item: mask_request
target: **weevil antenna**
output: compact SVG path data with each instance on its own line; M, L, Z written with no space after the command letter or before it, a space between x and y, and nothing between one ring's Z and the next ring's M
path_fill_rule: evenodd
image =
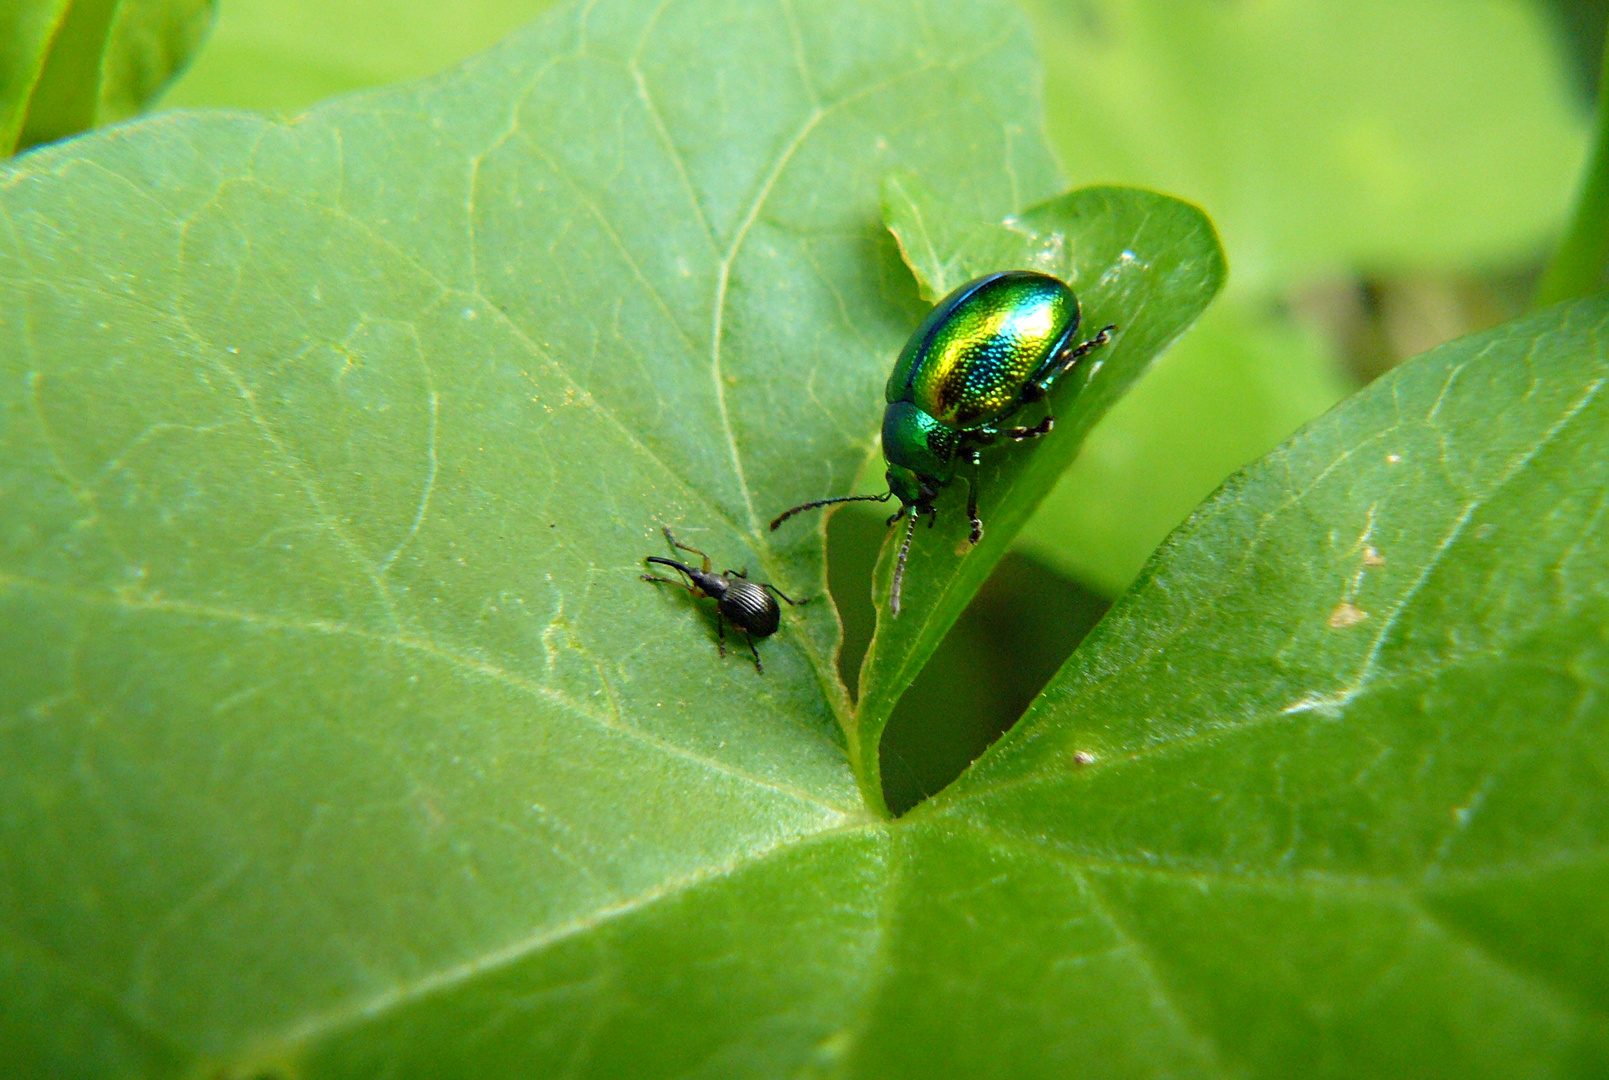
M649 563L655 563L671 567L685 574L690 581L695 580L693 569L683 563L672 559L654 556L649 556L644 560Z
M890 613L896 618L900 610L902 584L908 553L912 543L915 526L920 514L913 508L898 554L890 597Z
M892 497L892 490L878 495L854 495L817 500L796 506L786 511L770 522L770 529L774 531L789 518L801 512L835 504L858 501L868 501L885 502Z

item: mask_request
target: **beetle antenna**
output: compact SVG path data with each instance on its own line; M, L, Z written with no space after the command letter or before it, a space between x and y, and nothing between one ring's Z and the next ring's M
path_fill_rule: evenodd
M890 612L895 617L899 615L902 583L908 554L912 542L915 526L920 514L913 510L899 551L890 596Z
M786 511L774 519L770 524L770 529L774 531L787 519L801 512L835 504L857 501L868 501L885 502L892 497L892 490L879 495L854 495L824 499L805 503L794 507Z

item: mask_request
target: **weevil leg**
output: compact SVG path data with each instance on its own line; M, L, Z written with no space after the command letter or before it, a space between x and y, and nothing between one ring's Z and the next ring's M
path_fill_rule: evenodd
M763 583L759 587L769 590L778 597L792 606L807 604L810 598L805 598L798 600L794 600L785 595L781 590L768 583Z
M662 529L667 539L674 547L700 556L702 560L702 570L706 573L711 572L711 564L709 556L700 549L682 543L675 538L668 526L663 526Z
M724 641L724 617L718 610L717 615L718 643L718 654L723 660L726 655Z
M903 506L885 521L885 528L893 526L898 521L904 517L907 509Z
M642 574L640 579L650 582L657 582L673 584L688 590L696 596L702 594L692 586L680 580L665 578L647 574Z
M930 504L924 510L919 512L924 512L928 514L928 526L931 530L936 523L937 513L936 505Z
M746 635L747 641L756 665L757 673L763 675L763 667L753 639L752 635Z

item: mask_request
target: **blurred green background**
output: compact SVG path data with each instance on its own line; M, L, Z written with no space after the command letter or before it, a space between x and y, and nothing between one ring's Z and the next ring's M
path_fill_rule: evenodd
M1218 225L1232 266L1228 291L1092 434L1081 455L898 708L883 743L889 802L897 811L943 785L1013 722L1165 535L1231 472L1258 457L1347 394L1409 355L1520 313L1565 218L1584 155L1609 0L1018 0L1041 45L1048 133L1072 185L1111 181L1150 187L1199 202ZM210 40L163 100L163 107L225 106L292 112L335 94L430 74L490 45L550 5L542 0L223 0ZM883 533L882 516L846 507L829 525L832 588L845 620L844 674L851 688L873 624L868 579Z

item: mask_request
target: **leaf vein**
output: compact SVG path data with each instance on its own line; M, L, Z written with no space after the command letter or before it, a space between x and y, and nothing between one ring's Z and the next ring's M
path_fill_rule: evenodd
M743 852L735 858L666 880L639 893L560 924L544 928L487 953L399 985L371 997L304 1020L273 1037L272 1042L283 1045L306 1044L417 1001L505 969L556 944L713 881L733 875L787 853L800 846L881 828L875 823L860 822L786 837L764 847Z
M399 632L379 632L332 620L275 617L246 610L157 597L103 593L67 585L36 580L0 571L0 585L66 596L85 604L143 613L149 612L246 625L270 631L349 637L428 655L460 670L473 673L521 693L562 707L595 725L711 771L821 808L840 818L857 815L859 810L830 803L803 789L768 780L670 742L619 719L597 713L559 691L534 682L493 663L457 651L421 637Z

